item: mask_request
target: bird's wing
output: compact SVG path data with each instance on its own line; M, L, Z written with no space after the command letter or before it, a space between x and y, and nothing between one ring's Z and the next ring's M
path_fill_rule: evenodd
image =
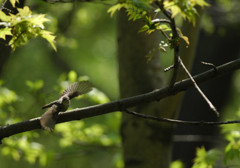
M91 91L92 89L92 84L88 81L83 81L79 82L76 82L71 85L62 93L61 97L65 95L66 95L70 98L68 99L71 99L80 95L85 94Z
M42 115L40 119L40 123L42 127L43 128L48 130L49 131L53 131L54 129L55 124L58 116L59 111L57 111L57 105L52 105L54 106L50 106L52 107L50 108Z
M42 109L48 108L52 106L53 104L57 104L58 100L56 100L43 106Z

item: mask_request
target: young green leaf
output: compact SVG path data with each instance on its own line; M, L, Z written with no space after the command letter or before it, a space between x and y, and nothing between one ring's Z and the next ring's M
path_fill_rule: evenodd
M6 39L6 35L12 35L11 30L11 28L2 28L4 29L0 29L0 38L4 39L5 41Z
M121 8L126 7L126 4L122 3L117 3L119 4L114 5L109 8L107 12L110 13L111 18L117 10L118 12Z
M54 50L57 51L56 45L55 44L55 36L52 34L53 33L45 30L41 30L40 32L40 36L48 41L51 45Z
M4 22L9 22L11 19L11 17L7 15L2 11L0 9L0 20Z
M20 2L18 1L20 0L10 0L11 5L15 8L15 4Z
M202 148L197 148L196 157L194 160L194 164L192 168L212 168L215 164L217 160L218 160L220 155L220 151L219 151L215 149L211 149L213 150L206 151L204 147L200 147Z

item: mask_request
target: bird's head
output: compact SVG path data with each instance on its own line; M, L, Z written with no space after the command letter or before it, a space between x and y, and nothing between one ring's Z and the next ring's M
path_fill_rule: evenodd
M68 96L63 96L59 99L59 103L62 104L69 104L69 100L70 100Z

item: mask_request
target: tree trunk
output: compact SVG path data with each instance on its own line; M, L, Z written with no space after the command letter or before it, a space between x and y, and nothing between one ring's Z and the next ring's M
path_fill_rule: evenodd
M0 77L2 74L3 68L5 64L8 60L10 56L11 52L11 48L8 44L8 43L10 40L10 38L7 38L7 40L0 39L0 52L1 50L0 55ZM22 8L24 5L25 0L20 0L19 3L16 4L16 8L13 8L12 5L11 5L9 0L7 1L6 1L4 5L4 6L0 9L6 13L9 13L10 10L13 14L19 13L18 12L16 9L17 8Z
M152 61L147 64L146 57L148 53L158 46L159 40L159 34L154 33L150 35L146 35L145 33L138 33L139 28L142 26L142 22L137 21L137 22L128 21L128 18L122 10L118 17L118 50L119 72L120 92L121 98L132 96L154 90L154 89L162 86L162 80L159 54L157 51L155 54ZM166 124L160 124L131 116L127 114L123 114L122 118L121 131L125 168L138 168L159 167L164 168L169 166L171 151L172 127ZM159 108L159 103L152 103L148 104L144 104L130 110L133 110L140 113L145 113L159 116L160 113Z
M213 14L212 19L216 31L210 34L207 33L203 30L200 31L199 41L196 50L196 58L194 62L192 73L197 74L210 68L210 67L203 65L199 62L204 61L212 63L217 66L235 59L239 56L239 45L238 40L240 36L239 28L240 26L240 22L230 22L226 23L227 17L227 13L221 13L225 11L220 9L214 2L208 10L208 14ZM218 146L222 143L222 136L219 135L220 129L219 127L211 127L207 126L195 127L197 126L188 127L181 124L176 131L177 137L183 137L181 138L176 138L176 140L173 151L173 159L179 159L183 161L186 167L191 167L193 163L192 161L195 156L196 148L203 146L207 149ZM195 120L216 121L218 120L207 104L197 92L193 89L189 89L186 93L179 117L186 120ZM223 116L222 112L229 99L229 92L231 88L232 76L233 72L202 84L200 86L204 92L220 112L220 116ZM194 138L190 141L187 135L193 135ZM218 30L224 30L224 34L220 34Z
M163 70L161 67L160 56L158 51L154 53L153 59L148 64L146 60L146 56L157 47L160 41L160 34L156 33L149 35L142 33L138 33L138 31L142 25L142 21L137 21L135 22L129 21L123 10L119 13L118 20L118 51L119 71L120 93L121 98L132 96L154 90L155 88L159 88L163 86L164 80L161 74ZM137 118L128 114L123 114L122 118L121 129L122 142L125 167L128 168L169 168L171 160L173 125L168 123L159 123L143 119ZM161 101L152 103L139 105L131 110L141 113L149 114L160 117L176 118L178 115L178 111L183 94L181 93L175 96L172 96ZM193 59L195 44L197 38L193 40L190 38L193 42L192 46L193 50L190 51L182 57L188 68L190 67ZM182 78L186 73L180 73L178 79ZM195 37L197 33L192 36Z

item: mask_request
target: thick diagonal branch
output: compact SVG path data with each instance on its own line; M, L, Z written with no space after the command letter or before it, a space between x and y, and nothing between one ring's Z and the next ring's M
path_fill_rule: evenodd
M60 113L57 122L58 123L66 122L74 120L78 120L82 119L96 116L113 112L118 111L123 111L128 108L133 107L137 105L151 102L160 100L169 96L174 95L182 91L184 91L193 86L191 79L189 78L178 82L174 84L173 89L169 90L168 86L164 88L154 90L154 91L139 95L111 102L104 104L97 105L84 108L78 108L62 113ZM41 128L39 121L40 117L17 123L0 127L0 140L7 137L20 133L32 130ZM240 68L240 59L236 60L217 67L217 72L213 69L207 71L198 75L192 77L196 82L200 83L233 71Z

